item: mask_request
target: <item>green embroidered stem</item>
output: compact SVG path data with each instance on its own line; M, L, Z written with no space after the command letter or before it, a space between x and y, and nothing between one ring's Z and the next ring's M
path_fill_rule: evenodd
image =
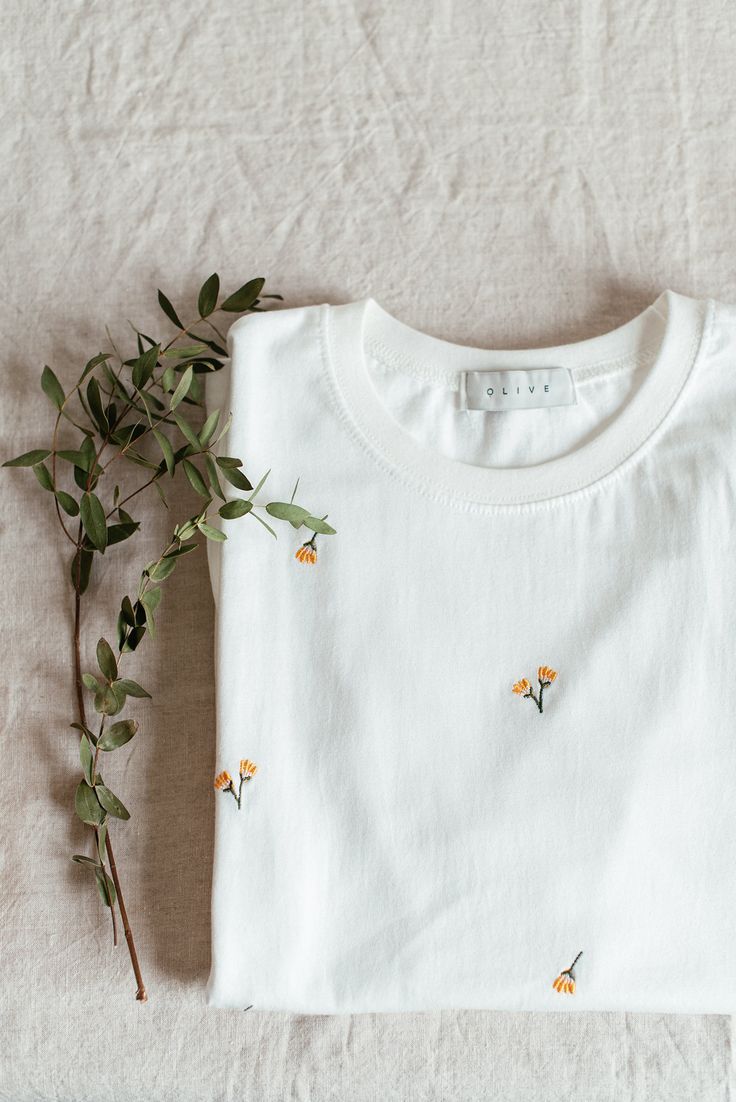
M538 699L531 688L530 689L528 694L525 694L529 697L534 701L540 712L542 712L542 684L540 681L540 693Z
M543 707L542 703L544 684L545 684L540 678L539 683L540 688L539 693L538 708L540 713L544 712L543 711Z

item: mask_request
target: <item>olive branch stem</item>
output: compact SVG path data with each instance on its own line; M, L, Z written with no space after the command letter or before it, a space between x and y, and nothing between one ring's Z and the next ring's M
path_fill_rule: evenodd
M271 471L262 476L255 489L242 471L243 461L214 450L229 430L230 417L223 424L220 410L214 410L195 425L183 411L185 406L199 412L205 408L199 375L221 369L228 354L222 344L193 332L202 322L223 342L223 336L209 319L216 310L241 314L264 309L260 300L282 296L262 294L264 278L250 280L218 305L219 277L213 273L199 290L197 319L184 326L168 298L159 290L157 302L177 333L165 343L155 341L133 326L137 348L133 357L122 358L106 326L112 352L98 352L86 364L76 383L66 393L51 367L44 366L40 387L56 409L50 448L35 448L2 464L11 467L31 467L41 488L53 495L57 520L64 536L74 547L70 576L75 598L72 640L74 693L82 775L73 798L76 815L94 834L94 857L76 853L72 860L93 871L102 902L110 909L114 946L118 943L117 910L121 921L136 983L136 1000L146 1002L147 994L123 893L110 830L111 820L124 821L131 816L120 799L106 786L98 770L102 756L122 747L136 735L138 722L129 718L108 723L124 709L128 698L151 698L137 682L120 676L120 666L128 653L136 650L146 635L155 636L155 612L162 595L161 586L182 556L196 549L204 540L224 541L227 537L218 521L251 516L276 539L276 532L259 513L262 506L255 500ZM161 481L183 469L191 488L204 500L202 510L176 526L165 550L142 570L135 598L122 598L117 622L115 651L103 636L96 645L97 674L82 671L83 598L89 585L96 556L131 538L141 526L123 507L153 484L168 509ZM265 503L265 512L296 529L306 525L313 533L334 534L335 530L313 512L293 502L299 479L289 500ZM148 469L147 479L123 496L117 484L109 506L98 497L100 482L118 460ZM82 435L75 448L60 447L62 421ZM99 720L97 735L89 727L85 691L92 693ZM156 461L139 449L155 439L161 455ZM72 492L62 487L61 462L73 477ZM178 344L185 336L197 342L193 347ZM76 537L64 516L77 520ZM233 488L249 495L232 497ZM117 358L116 370L107 362Z

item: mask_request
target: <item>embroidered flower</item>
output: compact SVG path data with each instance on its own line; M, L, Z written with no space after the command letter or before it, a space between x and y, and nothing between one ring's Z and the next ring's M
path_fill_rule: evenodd
M543 691L548 686L557 678L557 671L546 665L543 665L538 667L538 675L537 673L539 687L538 694L535 693L529 681L525 678L523 678L513 684L512 690L515 694L532 699L535 703L540 713L543 711Z
M228 771L223 771L215 776L214 783L215 789L221 791L230 793L236 801L239 810L240 809L244 784L250 781L257 771L257 765L248 759L241 759L239 767L239 784L237 792L232 778Z
M311 539L302 544L295 554L295 558L301 562L305 563L313 564L317 562L317 554L315 545L316 533Z
M553 982L553 988L559 993L574 994L576 989L576 983L573 969L582 955L582 950L577 955L568 969L562 971Z

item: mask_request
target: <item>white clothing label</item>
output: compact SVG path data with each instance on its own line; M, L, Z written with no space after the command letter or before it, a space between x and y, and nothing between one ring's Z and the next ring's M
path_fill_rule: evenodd
M575 384L570 369L556 366L524 369L498 369L483 371L466 371L461 374L460 381L461 409L472 410L499 411L514 409L526 409L576 404Z

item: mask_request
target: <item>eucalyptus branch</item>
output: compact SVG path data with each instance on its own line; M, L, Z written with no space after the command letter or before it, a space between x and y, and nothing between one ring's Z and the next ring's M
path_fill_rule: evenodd
M206 540L225 541L221 522L251 515L275 537L277 532L256 512L259 508L296 529L305 526L314 534L333 535L335 530L305 508L292 501L259 504L255 499L268 477L268 471L254 488L242 469L243 460L214 451L229 429L230 418L222 422L220 409L204 416L200 375L222 368L227 352L221 344L192 332L202 322L224 340L209 318L216 310L239 314L263 309L259 301L281 295L261 295L264 279L252 279L218 305L220 279L214 273L199 290L197 319L184 326L169 299L159 290L158 303L177 333L164 344L135 329L137 351L125 360L106 331L112 349L89 358L76 383L66 393L51 367L44 366L40 386L56 410L50 448L36 448L6 462L4 466L31 467L41 488L53 495L56 515L65 538L75 546L69 573L74 594L73 671L77 718L71 725L78 733L82 776L75 789L74 806L77 817L90 828L92 854L75 854L72 859L92 872L102 902L111 911L113 942L117 944L117 911L121 920L137 986L136 999L146 1002L147 996L111 840L111 826L131 818L123 802L104 781L101 770L105 756L127 744L138 733L138 720L118 717L131 699L151 697L137 681L121 676L121 666L147 635L155 637L155 614L162 595L162 585L183 557ZM177 525L160 556L143 567L135 593L122 598L115 633L115 648L102 636L96 646L97 671L82 672L81 649L83 599L88 589L96 557L131 538L141 526L123 507L153 484L167 505L161 482L167 477L173 480L181 469L203 503L200 511ZM118 459L149 472L144 480L123 497L117 484L104 505L101 484ZM75 447L60 446L62 423L79 433ZM96 735L88 724L85 692L89 693L99 721ZM156 458L140 449L156 441ZM76 535L70 530L65 516L77 521ZM195 346L178 344L185 336L198 341ZM232 496L233 489L250 493L248 497ZM118 360L117 370L110 368L109 360Z

